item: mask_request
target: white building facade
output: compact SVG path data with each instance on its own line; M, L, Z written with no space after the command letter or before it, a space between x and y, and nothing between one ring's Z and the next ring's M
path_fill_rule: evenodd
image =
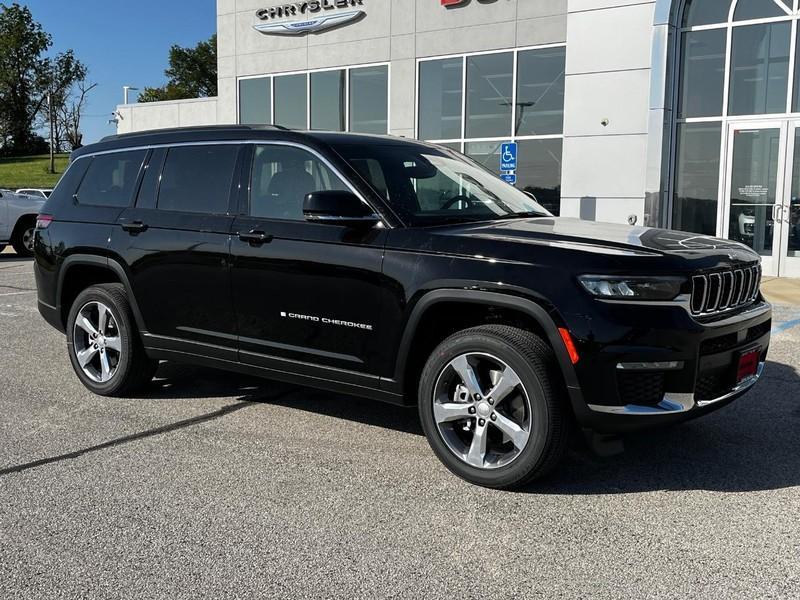
M119 106L119 133L177 126L242 123L397 135L437 142L466 153L500 174L500 145L516 141L518 148L516 183L557 214L610 222L655 225L736 239L756 249L764 258L765 274L800 276L800 91L797 0L316 0L278 3L273 0L218 0L219 96L213 99Z

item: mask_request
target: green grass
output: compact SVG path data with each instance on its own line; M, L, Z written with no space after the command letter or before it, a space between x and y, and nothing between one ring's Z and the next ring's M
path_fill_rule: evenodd
M0 188L15 190L21 188L53 188L56 184L67 167L68 161L68 154L57 154L55 165L55 174L48 174L49 159L48 155L22 157L0 158Z

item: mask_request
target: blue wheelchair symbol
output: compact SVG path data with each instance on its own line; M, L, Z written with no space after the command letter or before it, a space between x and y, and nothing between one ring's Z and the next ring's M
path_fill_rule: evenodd
M501 145L500 168L501 171L516 171L517 167L518 147L517 143L505 143Z

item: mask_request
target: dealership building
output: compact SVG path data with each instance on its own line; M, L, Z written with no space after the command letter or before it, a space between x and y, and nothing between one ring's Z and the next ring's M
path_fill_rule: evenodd
M462 151L530 193L556 214L609 222L663 226L699 233L692 243L703 245L702 235L729 237L753 247L762 255L765 275L800 276L800 72L797 0L315 0L279 3L272 0L218 0L219 94L217 98L119 106L119 133L167 127L240 123L395 135L432 141ZM516 143L515 169L501 169L503 144Z

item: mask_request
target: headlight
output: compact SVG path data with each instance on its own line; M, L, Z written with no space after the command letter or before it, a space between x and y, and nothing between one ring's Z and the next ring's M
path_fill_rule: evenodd
M680 278L615 277L586 275L578 278L583 287L592 295L606 299L667 301L675 299L680 293L685 280Z

